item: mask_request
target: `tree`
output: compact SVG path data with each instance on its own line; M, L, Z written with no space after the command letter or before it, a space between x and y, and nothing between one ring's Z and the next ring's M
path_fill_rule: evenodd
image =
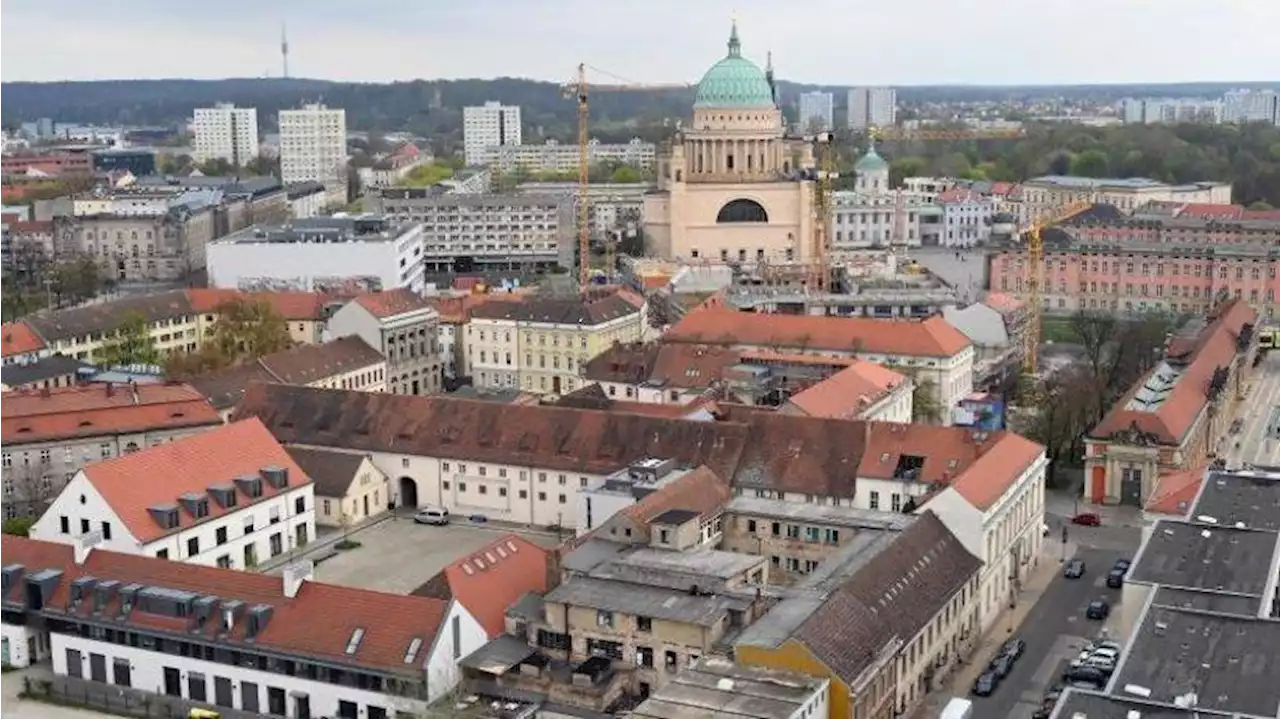
M32 516L24 516L5 519L0 527L0 533L15 536L28 537L36 518Z
M625 165L617 168L613 171L608 182L617 183L636 183L643 182L644 178L640 171L634 167Z
M1070 161L1070 175L1101 178L1111 176L1108 156L1102 150L1091 149L1077 155Z
M203 175L212 176L226 176L235 174L237 168L232 163L224 158L219 157L209 159L199 164L198 169Z
M159 365L162 360L161 355L150 332L150 323L145 316L137 312L131 312L124 316L122 325L116 330L111 339L95 353L97 363L107 367L134 364L144 364Z
M184 175L188 174L196 167L193 158L189 155L184 154L178 155L160 154L157 163L157 171L162 174L171 175Z
M268 302L258 300L236 299L218 306L218 318L214 325L211 338L194 352L177 354L168 358L165 364L167 375L180 378L206 373L287 349L292 345L286 323Z
M913 373L914 385L912 396L913 422L926 424L940 422L943 409L937 397L937 392L935 383L928 379L918 380L918 373Z
M244 169L247 174L263 176L274 176L279 177L280 172L279 159L270 157L263 155L257 155L245 164Z

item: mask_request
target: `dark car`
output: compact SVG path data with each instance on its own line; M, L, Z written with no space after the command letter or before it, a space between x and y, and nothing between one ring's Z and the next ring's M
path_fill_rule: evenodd
M1110 588L1121 588L1123 585L1126 572L1121 569L1114 569L1110 570L1106 579L1106 586Z
M1026 647L1025 641L1018 638L1014 638L1006 642L1002 648L1001 655L1016 661L1019 658L1024 654Z
M1064 674L1064 680L1070 683L1082 683L1091 685L1096 688L1104 687L1107 684L1108 678L1106 673L1098 669L1091 667L1079 667L1070 670Z
M1099 515L1094 513L1081 513L1074 516L1071 520L1073 524L1085 526L1101 526L1101 519Z
M977 696L983 697L990 696L994 691L998 682L996 675L989 671L979 676L975 682L972 689L972 693Z
M1112 568L1115 569L1127 572L1132 565L1131 560L1124 558L1120 558L1122 559L1117 559Z
M1063 576L1069 579L1076 579L1085 575L1085 563L1081 560L1077 559L1073 559L1065 566Z
M998 679L1003 679L1009 674L1013 667L1014 659L1007 655L1002 655L993 660L990 665L990 671L995 674Z
M1110 606L1105 600L1094 600L1087 605L1086 614L1086 618L1093 620L1104 620L1108 617L1110 610Z
M1046 692L1043 698L1043 705L1048 708L1050 708L1055 705L1062 694L1065 686L1060 683L1054 683Z

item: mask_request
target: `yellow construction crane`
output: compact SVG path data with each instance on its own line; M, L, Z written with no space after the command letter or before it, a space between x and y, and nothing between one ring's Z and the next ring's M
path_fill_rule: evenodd
M579 160L578 175L578 224L579 280L581 288L587 288L590 280L590 263L589 240L590 236L589 189L590 154L589 119L589 92L645 91L687 89L689 84L648 84L631 82L580 62L574 81L562 87L563 95L577 100ZM612 279L615 269L615 240L611 235L605 238L606 250L606 276ZM597 73L608 75L622 82L611 84L588 84L586 73L588 68Z
M810 254L808 287L818 291L824 290L829 281L831 269L829 260L830 242L828 223L831 219L832 199L832 181L837 175L834 153L834 138L832 132L820 132L809 139L814 143L815 157L817 164L813 206L813 234Z
M1038 351L1040 340L1043 308L1042 281L1044 266L1043 230L1066 221L1087 211L1094 206L1096 197L1050 209L1034 220L1030 225L1019 232L1019 236L1025 238L1027 249L1026 263L1027 269L1026 300L1028 319L1024 337L1024 348L1023 367L1025 376L1034 377L1038 369Z

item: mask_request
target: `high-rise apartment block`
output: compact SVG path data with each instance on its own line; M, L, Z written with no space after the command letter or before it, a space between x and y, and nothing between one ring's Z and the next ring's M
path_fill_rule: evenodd
M1225 122L1236 123L1263 122L1280 125L1280 94L1272 90L1257 90L1241 89L1225 92L1223 100L1224 109L1223 118Z
M466 164L470 166L485 164L493 154L493 148L508 146L517 146L522 144L521 115L519 106L504 106L500 102L490 101L481 106L464 107L464 149Z
M238 108L229 103L220 103L212 108L198 108L194 110L193 120L194 142L194 160L201 162L216 159L223 159L236 166L243 166L259 154L259 135L256 108Z
M347 200L347 152L345 110L331 109L321 104L308 104L299 109L279 111L280 151L281 180L287 185L310 181L319 182L325 186L329 205L345 204Z
M1128 124L1186 123L1216 124L1223 121L1224 107L1223 102L1196 98L1126 98L1121 101L1120 107L1122 120Z
M858 87L850 90L848 96L848 128L857 130L872 127L890 127L896 122L896 91L891 88Z
M834 103L833 94L828 92L809 92L800 94L799 103L799 129L803 132L814 130L827 131L833 129L833 113Z

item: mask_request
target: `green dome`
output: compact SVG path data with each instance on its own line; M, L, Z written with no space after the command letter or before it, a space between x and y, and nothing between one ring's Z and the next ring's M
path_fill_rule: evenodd
M889 164L877 153L873 144L864 156L855 165L855 172L862 173L888 170Z
M735 22L728 44L728 55L710 68L699 82L694 108L738 108L771 109L775 108L773 87L768 75L755 64L741 56L741 48Z

